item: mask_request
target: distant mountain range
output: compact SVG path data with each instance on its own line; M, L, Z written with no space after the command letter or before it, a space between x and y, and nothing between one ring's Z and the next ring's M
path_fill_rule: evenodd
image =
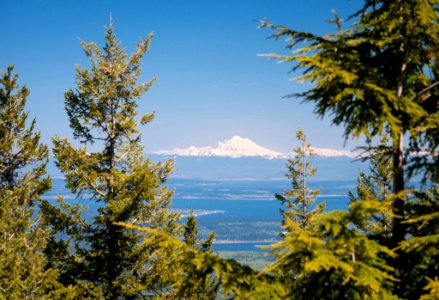
M229 157L233 158L252 157L262 157L268 159L285 159L292 154L278 152L261 146L249 139L238 136L234 136L227 140L216 143L217 145L201 147L192 146L188 148L176 148L172 150L164 150L155 152L154 154L172 156L201 157ZM323 148L312 148L316 155L326 157L354 157L358 154L350 151Z
M212 146L181 148L176 148L172 150L162 150L149 155L156 161L172 158L175 162L175 171L171 177L184 178L234 179L285 179L286 167L286 159L292 155L292 153L283 153L272 150L259 145L249 139L238 136L235 136L227 140L219 142ZM355 180L360 171L367 171L367 164L355 160L357 153L341 150L322 148L312 148L316 155L311 162L320 169L313 179L318 180Z
M236 180L249 179L285 179L287 157L292 155L271 150L261 146L247 138L235 136L228 140L219 142L212 146L198 147L193 146L188 148L159 151L145 155L155 161L162 161L168 159L174 159L175 170L170 176L174 178L224 179ZM354 159L355 153L348 151L331 149L313 148L316 154L311 162L318 170L317 174L311 179L316 180L355 180L360 171L368 171L368 164L360 162ZM53 177L63 177L51 159L48 170Z

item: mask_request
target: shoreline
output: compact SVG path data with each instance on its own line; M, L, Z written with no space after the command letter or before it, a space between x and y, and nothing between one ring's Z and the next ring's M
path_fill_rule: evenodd
M250 244L263 243L275 243L280 241L278 240L253 240L255 241L249 240L250 241L244 240L214 240L213 243L214 245L223 244L242 244L246 243Z

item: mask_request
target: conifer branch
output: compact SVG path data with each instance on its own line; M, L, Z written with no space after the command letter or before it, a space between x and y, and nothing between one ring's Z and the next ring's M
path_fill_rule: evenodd
M439 85L439 81L436 81L436 82L430 85L419 92L414 96L413 95L412 100L415 100L416 99L423 94L433 89L437 86ZM421 99L425 101L425 100L429 97L425 98Z

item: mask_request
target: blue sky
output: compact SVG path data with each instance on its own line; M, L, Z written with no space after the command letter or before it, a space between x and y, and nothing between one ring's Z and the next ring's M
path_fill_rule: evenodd
M26 84L31 91L27 106L31 117L35 117L44 142L50 144L50 137L56 135L72 138L64 107L64 91L75 86L75 65L87 66L88 62L79 43L79 39L96 42L103 46L104 27L108 25L110 12L113 18L116 34L128 52L132 52L137 41L153 31L155 35L149 52L144 59L141 80L146 81L156 74L158 81L138 103L142 114L157 109L156 120L142 129L142 139L148 151L180 147L209 145L236 135L250 138L261 145L279 151L289 151L296 145L294 131L299 127L304 128L312 145L318 147L343 148L342 128L330 126L330 118L318 119L313 113L313 104L302 104L296 99L282 99L285 95L302 90L308 86L288 80L298 75L289 73L290 66L278 64L256 54L271 53L287 53L283 40L266 39L272 33L266 29L257 29L259 19L268 18L272 23L321 34L331 32L335 29L327 22L334 8L342 18L352 13L358 5L357 1L339 0L241 1L237 0L211 1L159 1L85 1L25 1L3 0L0 5L0 18L2 22L0 29L0 70L4 70L8 64L15 64L21 84ZM357 143L349 140L346 148L353 148Z

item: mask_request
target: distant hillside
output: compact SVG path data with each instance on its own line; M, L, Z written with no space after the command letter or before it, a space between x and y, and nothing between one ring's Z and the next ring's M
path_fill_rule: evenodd
M268 159L261 157L245 157L235 158L214 156L210 157L174 156L153 154L148 156L155 161L162 161L170 158L175 160L175 170L170 177L177 178L195 178L218 179L283 179L286 172L286 159ZM360 170L367 171L367 164L356 161L352 158L344 156L338 157L325 157L317 156L312 159L313 164L319 169L313 180L355 180ZM52 160L48 166L48 172L53 177L63 177L63 174L57 169Z

